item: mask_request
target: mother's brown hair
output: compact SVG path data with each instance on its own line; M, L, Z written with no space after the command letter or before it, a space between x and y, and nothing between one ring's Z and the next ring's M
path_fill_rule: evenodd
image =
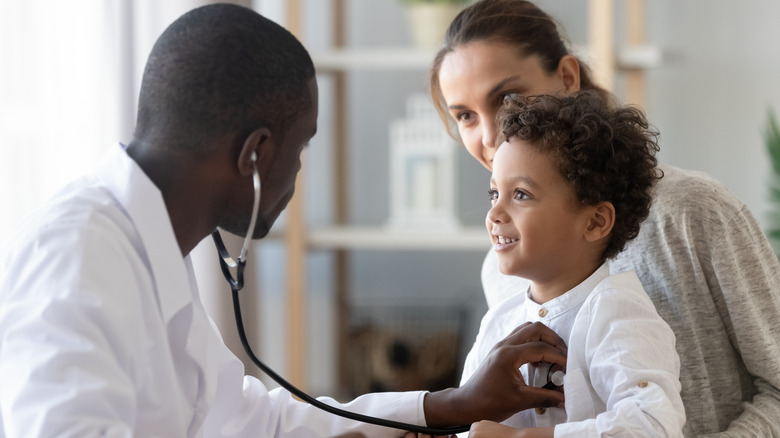
M443 61L447 54L466 44L481 41L492 41L516 47L520 56L535 55L539 57L542 68L549 73L555 72L562 57L570 54L560 33L556 21L530 1L520 0L480 0L461 11L448 27L445 35L444 44L435 57L430 72L430 91L435 106L444 123L449 126L445 100L442 95L439 80L439 72ZM578 59L580 67L580 89L594 90L607 102L612 101L610 93L593 82L588 67Z

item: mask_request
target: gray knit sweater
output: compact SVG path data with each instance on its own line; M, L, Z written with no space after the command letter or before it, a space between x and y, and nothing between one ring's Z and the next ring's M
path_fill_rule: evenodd
M661 315L675 332L681 364L681 394L686 410L687 421L684 432L687 437L698 436L737 437L780 436L780 281L780 266L757 222L746 207L722 185L705 175L662 165L665 175L655 188L654 201L649 217L642 225L639 236L609 265L612 273L634 270ZM499 274L495 254L490 250L483 266L482 281L489 306L493 306L509 295L525 290L526 280Z

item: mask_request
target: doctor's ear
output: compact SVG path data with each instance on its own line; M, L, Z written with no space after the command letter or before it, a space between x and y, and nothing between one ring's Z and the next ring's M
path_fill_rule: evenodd
M266 161L267 156L272 153L274 141L270 131L267 127L262 127L251 132L246 138L243 143L238 157L238 161L237 165L240 173L244 176L251 176L253 167L261 167L263 162Z

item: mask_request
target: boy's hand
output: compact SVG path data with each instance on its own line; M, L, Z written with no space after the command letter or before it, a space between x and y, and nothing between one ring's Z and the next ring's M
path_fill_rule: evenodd
M404 436L404 438L453 438L457 437L455 435L449 436L434 436L426 434L420 434L413 432L407 432Z
M554 427L542 428L517 429L490 421L482 421L472 425L468 438L553 438L554 434Z

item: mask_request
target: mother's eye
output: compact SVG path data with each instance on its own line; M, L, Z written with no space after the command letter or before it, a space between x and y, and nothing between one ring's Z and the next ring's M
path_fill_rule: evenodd
M461 112L456 114L455 118L457 122L461 123L462 122L467 122L473 119L474 117L473 113L469 112Z
M507 104L516 99L520 96L520 94L516 92L507 92L502 95L502 102L503 104Z

